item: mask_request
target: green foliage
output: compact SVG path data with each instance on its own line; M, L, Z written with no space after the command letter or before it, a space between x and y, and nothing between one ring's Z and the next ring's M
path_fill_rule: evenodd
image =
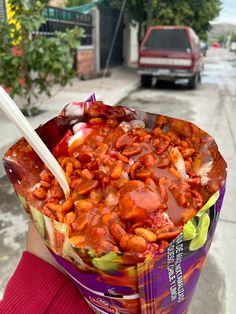
M231 42L236 42L236 33L232 33L231 36Z
M202 39L205 40L207 39L207 33L211 28L210 21L211 21L219 15L221 8L221 0L190 0L190 5L193 11L193 15L191 19L187 21L187 25L191 26Z
M143 33L143 28L146 24L147 23L148 11L147 1L143 0L134 0L132 1L127 1L126 4L125 8L125 12L131 22L135 22L138 23L138 40L140 43ZM123 1L124 0L111 0L109 3L110 6L119 9L121 8ZM150 8L153 9L153 8L154 7Z
M66 7L74 7L90 3L93 1L85 0L67 0L66 3Z
M126 13L130 20L136 21L141 29L143 27L147 24L148 16L152 16L152 25L186 25L192 27L202 39L206 39L207 32L210 28L210 24L209 22L219 15L221 2L220 0L179 0L174 1L170 0L135 0L131 1L127 1L126 8ZM122 0L112 0L111 5L118 8L121 6Z
M28 114L32 113L38 105L40 97L44 94L50 96L53 85L58 84L63 86L67 84L74 75L73 70L73 55L70 50L77 47L79 43L78 38L81 34L81 30L76 28L66 31L65 33L57 32L54 37L48 38L39 34L33 35L45 21L43 15L43 11L48 1L12 0L8 0L13 10L13 20L18 22L9 23L4 19L0 20L0 83L11 89L11 96L20 95L24 101L23 105L25 110Z
M218 42L222 44L223 43L225 42L227 36L228 35L224 33L224 34L219 35L218 38Z

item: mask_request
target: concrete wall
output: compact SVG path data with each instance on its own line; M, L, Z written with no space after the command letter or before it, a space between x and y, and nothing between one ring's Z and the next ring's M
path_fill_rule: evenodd
M138 60L138 52L139 48L138 39L138 28L139 27L130 25L130 63L136 63Z
M64 0L51 0L49 3L50 6L59 7L65 7L65 5L66 1Z
M125 65L128 66L133 66L137 63L138 59L138 48L139 50L138 38L137 33L138 35L138 29L137 25L131 25L126 17L125 21L124 38L123 44L124 50L124 55Z
M78 48L77 53L77 75L82 78L84 79L93 77L95 74L100 72L100 17L100 13L97 7L94 7L91 13L93 18L93 22L92 39L93 45L91 46L82 46Z

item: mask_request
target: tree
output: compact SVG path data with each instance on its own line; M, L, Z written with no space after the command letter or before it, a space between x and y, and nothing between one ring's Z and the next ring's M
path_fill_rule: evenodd
M147 1L143 0L135 0L133 1L128 1L126 2L125 11L128 17L131 22L136 22L138 25L138 40L140 43L143 33L143 27L146 25L147 19L148 14ZM110 6L118 9L121 7L123 0L111 0L110 2Z
M231 42L236 42L236 33L232 33L231 36L231 40L230 38Z
M85 0L67 0L66 3L66 7L74 7L82 5L91 3L93 1Z
M11 6L12 14L12 22L8 23L4 18L0 22L0 83L8 88L12 97L19 94L23 100L23 109L26 114L31 115L36 112L41 100L41 96L51 96L52 87L56 84L63 86L67 84L74 75L73 66L74 61L71 49L78 46L78 37L82 32L77 28L68 30L64 33L57 32L53 37L46 37L37 33L38 28L46 21L43 15L45 6L48 1L16 0L7 0Z
M132 1L127 1L125 10L127 15L131 21L137 22L139 26L139 41L141 40L142 34L141 30L147 26L148 16L152 16L152 25L186 25L192 27L202 39L206 39L207 32L210 28L210 24L209 22L219 15L221 3L221 0L178 0L174 1L170 0L136 0ZM111 5L119 8L123 1L121 0L112 0Z
M226 33L220 34L217 39L218 41L221 45L222 46L224 46L227 40L228 35L227 32Z
M211 28L211 26L210 21L211 21L216 18L219 14L221 9L221 0L191 0L190 5L193 11L193 15L189 21L187 21L188 25L191 26L202 39L205 40L207 39L207 33Z

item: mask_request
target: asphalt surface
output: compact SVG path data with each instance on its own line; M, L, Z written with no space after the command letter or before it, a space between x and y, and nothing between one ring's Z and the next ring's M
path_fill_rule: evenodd
M202 83L197 90L193 91L189 90L183 85L177 85L157 82L153 82L153 87L148 89L141 89L132 93L129 97L125 99L122 103L129 107L166 115L191 121L199 126L214 137L224 158L228 164L228 169L227 188L219 223L216 230L216 234L208 257L200 278L191 306L189 313L194 314L232 314L236 313L236 301L235 297L236 291L235 285L236 279L236 255L235 251L236 245L236 218L234 196L236 192L236 104L236 55L229 52L223 49L211 49L208 54L205 60L205 69L202 78Z
M215 139L221 152L228 164L228 169L227 189L220 219L215 237L195 294L189 313L194 314L236 314L235 284L236 280L236 255L235 251L236 243L236 217L233 199L236 192L235 186L236 178L236 100L236 56L222 49L216 49L208 52L205 62L205 69L202 79L202 83L196 91L191 91L182 85L156 84L150 89L141 89L134 92L122 102L122 104L147 111L159 113L192 121L212 135ZM15 268L25 246L25 237L28 219L15 196L14 191L8 182L7 178L3 177L0 181L0 236L2 240L0 244L0 297L8 280Z

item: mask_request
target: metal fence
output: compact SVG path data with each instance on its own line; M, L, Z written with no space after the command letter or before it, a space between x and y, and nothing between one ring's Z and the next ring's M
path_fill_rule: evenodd
M0 19L3 18L5 18L6 14L6 11L5 0L0 0Z
M114 37L115 31L119 16L119 10L115 10L103 5L98 6L100 13L100 61L101 69L104 69L106 66L106 62L109 54L111 43ZM111 55L110 62L110 67L114 67L123 64L123 26L124 28L123 21L123 17L120 25L115 42L114 48Z
M67 29L71 29L77 26L83 28L84 32L83 37L79 38L82 46L87 45L92 45L92 16L89 14L84 14L59 8L48 6L44 11L44 16L47 22L43 24L36 33L42 34L46 36L53 36L56 31L64 32Z

